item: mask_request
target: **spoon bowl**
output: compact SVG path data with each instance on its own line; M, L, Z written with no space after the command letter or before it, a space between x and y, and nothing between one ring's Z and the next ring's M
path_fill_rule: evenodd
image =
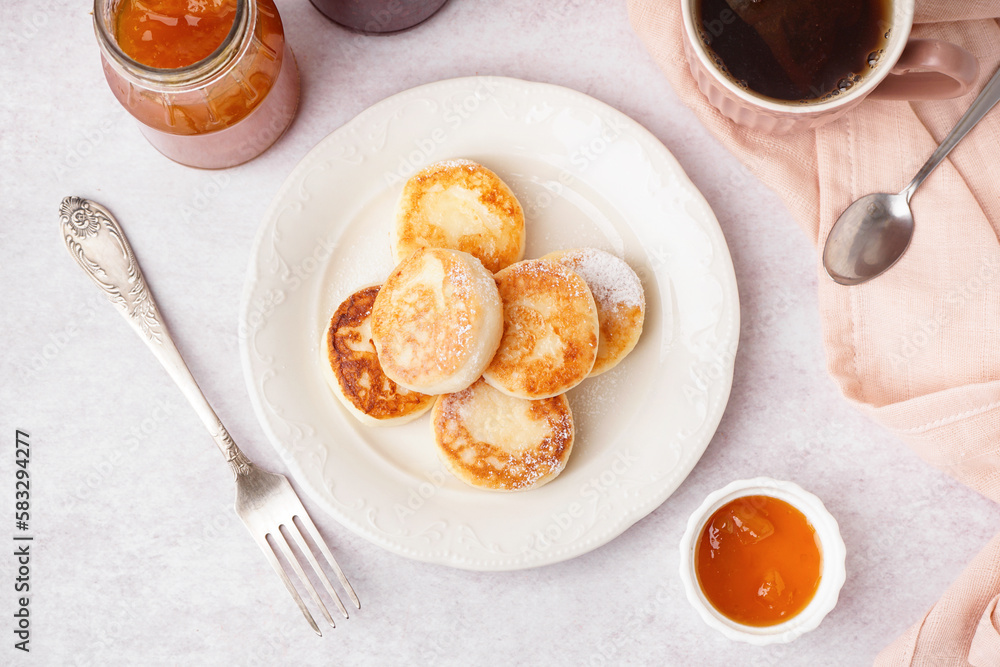
M896 263L907 249L914 230L914 220L909 203L915 191L948 154L1000 99L1000 69L992 77L963 116L945 138L903 191L898 194L871 194L858 199L841 214L828 235L823 254L823 264L832 279L841 285L858 285L878 276Z
M846 209L836 222L827 239L824 250L823 261L831 278L841 285L854 285L862 283L880 274L894 264L903 254L908 247L913 234L914 220L905 194L876 193L862 197Z

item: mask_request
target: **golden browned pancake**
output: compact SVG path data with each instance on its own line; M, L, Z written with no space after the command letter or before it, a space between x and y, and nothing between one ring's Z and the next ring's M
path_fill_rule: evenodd
M349 296L339 307L332 317L321 341L322 364L328 384L350 413L367 425L384 425L404 423L422 415L433 403L434 397L411 391L399 386L382 372L371 336L370 315L379 287L373 286L361 290Z
M508 186L490 170L470 160L459 159L435 163L424 168L408 180L404 187L397 206L395 223L390 236L392 250L397 263L417 249L425 247L449 248L467 252L478 258L490 272L494 273L522 258L525 244L524 216L521 206Z
M528 400L512 397L494 389L481 380L463 391L440 396L434 407L431 420L435 443L439 456L449 470L467 484L480 488L503 491L525 490L538 487L550 481L562 471L570 455L574 440L574 425L568 401L564 395L538 400Z
M561 394L585 379L593 367L597 355L599 326L595 302L589 288L583 278L557 261L546 259L524 260L499 272L496 277L504 312L504 332L499 349L483 375L490 385L512 396L529 399L545 398Z
M384 374L403 387L426 394L448 393L466 388L479 378L497 349L503 330L503 310L495 280L479 260L465 252L436 248L426 248L415 251L395 268L376 297L372 312L372 337Z
M556 260L578 273L587 283L595 299L600 327L600 337L597 358L590 373L591 377L607 371L621 361L635 346L642 332L645 307L644 293L640 279L625 261L607 252L593 248L580 248L549 253L543 257Z

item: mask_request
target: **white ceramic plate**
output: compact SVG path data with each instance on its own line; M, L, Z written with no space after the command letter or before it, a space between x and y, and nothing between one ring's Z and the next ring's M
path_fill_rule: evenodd
M508 570L562 561L603 545L664 502L687 476L713 436L729 396L739 329L738 293L728 248L712 211L667 150L644 128L614 109L583 94L556 86L497 77L472 77L438 82L402 92L374 105L320 142L292 171L266 213L253 248L241 312L241 350L249 391L262 426L302 487L344 526L402 556L468 569ZM433 452L428 416L401 427L369 428L351 418L328 389L320 369L319 340L329 318L346 295L363 286L382 282L393 267L388 238L394 206L405 179L427 163L459 156L483 163L510 185L526 210L527 258L563 248L595 246L625 258L642 280L648 305L644 332L635 350L615 369L583 383L569 394L578 434L566 471L543 488L519 493L494 493L470 488L446 473Z

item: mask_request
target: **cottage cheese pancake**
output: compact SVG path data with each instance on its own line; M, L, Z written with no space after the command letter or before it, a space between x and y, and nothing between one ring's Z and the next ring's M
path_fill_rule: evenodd
M621 361L635 346L642 332L645 307L644 293L640 279L625 261L607 252L592 247L552 252L544 257L558 261L579 274L587 283L594 297L600 326L600 335L596 362L590 373L591 377L607 371Z
M480 380L463 391L439 397L432 412L432 427L437 453L447 468L458 478L470 485L481 488L502 491L524 490L539 487L556 477L564 468L571 452L574 440L573 420L568 401L564 395L538 400L527 400L508 396Z
M494 273L523 258L525 243L524 215L521 206L508 186L490 170L470 160L452 160L429 165L409 179L405 185L397 206L395 224L391 229L390 240L395 260L400 262L417 249L425 247L449 248L467 252L480 259L486 268Z
M548 398L562 393L576 385L588 376L597 357L599 325L595 301L583 277L556 261L548 259L533 259L517 263L495 274L503 306L504 330L499 349L483 375L490 385L512 396L528 399Z
M375 299L372 310L372 337L384 374L402 386L425 394L441 394L465 389L479 378L496 351L503 331L503 310L495 280L478 259L464 252L437 248L423 248L411 254L394 269Z
M337 309L323 335L320 347L322 355L321 363L329 386L351 414L367 425L385 425L405 423L425 413L434 402L434 397L411 391L399 386L383 374L371 337L371 310L380 287L374 286L365 288L349 296Z

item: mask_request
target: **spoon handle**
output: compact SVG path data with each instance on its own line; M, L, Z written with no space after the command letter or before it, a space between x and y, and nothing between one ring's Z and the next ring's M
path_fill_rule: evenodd
M63 239L72 256L94 282L98 285L160 362L193 407L237 476L251 464L236 445L200 389L169 334L132 250L120 226L107 209L95 202L77 197L66 197L59 208Z
M971 106L922 167L902 193L908 202L916 190L959 142L992 108L1000 99L1000 70L998 70L975 99Z

